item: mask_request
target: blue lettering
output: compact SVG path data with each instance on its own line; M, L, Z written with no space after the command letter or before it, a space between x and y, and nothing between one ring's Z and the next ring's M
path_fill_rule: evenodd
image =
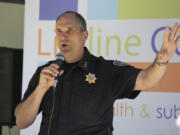
M178 118L177 117L176 112L179 111L180 111L180 108L176 108L176 105L174 105L174 119Z
M162 113L161 112L162 108L157 108L157 113L159 113L159 116L156 117L159 119L163 118L162 117Z
M165 27L161 27L157 29L153 34L151 42L152 48L153 50L157 55L158 51L155 44L155 40L157 35L160 31L165 30Z
M180 56L180 50L179 52L177 47L176 52L176 54Z
M172 107L170 110L170 115L168 117L166 114L167 112L165 108L164 109L164 116L167 120L168 119L172 118Z
M177 119L177 116L180 112L180 108L177 108L175 104L174 105L174 106L170 108L169 113L167 109L168 108L159 107L156 109L158 116L157 114L156 118L161 119L161 118L170 119L172 118L173 120L173 118L176 119Z

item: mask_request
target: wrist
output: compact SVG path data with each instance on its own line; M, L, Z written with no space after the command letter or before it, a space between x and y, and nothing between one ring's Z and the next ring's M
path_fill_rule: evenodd
M45 94L48 89L48 87L42 85L38 85L36 88L37 92L40 93Z
M154 64L155 64L159 66L167 66L169 62L170 61L165 61L163 62L159 61L156 59L155 58Z

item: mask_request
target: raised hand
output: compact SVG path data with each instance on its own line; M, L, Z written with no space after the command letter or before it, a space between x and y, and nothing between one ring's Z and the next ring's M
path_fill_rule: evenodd
M174 54L178 45L178 44L180 40L180 25L176 23L173 28L171 32L169 32L169 27L166 27L164 35L164 38L162 46L158 54L157 53L156 61L159 62L168 62Z

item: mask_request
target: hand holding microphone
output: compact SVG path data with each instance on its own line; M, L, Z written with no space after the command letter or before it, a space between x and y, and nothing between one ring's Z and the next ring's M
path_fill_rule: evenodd
M57 53L56 58L56 63L51 64L43 69L42 70L40 74L40 78L39 83L40 86L45 88L46 90L50 89L48 88L52 86L56 87L58 77L62 75L64 71L62 70L62 66L64 59L64 57L62 53Z

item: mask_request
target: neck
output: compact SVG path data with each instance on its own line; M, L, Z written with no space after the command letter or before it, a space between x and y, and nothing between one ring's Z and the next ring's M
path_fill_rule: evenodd
M74 56L71 54L67 55L69 54L65 55L64 56L65 62L68 63L73 63L77 62L81 60L83 56L84 50L80 52Z

